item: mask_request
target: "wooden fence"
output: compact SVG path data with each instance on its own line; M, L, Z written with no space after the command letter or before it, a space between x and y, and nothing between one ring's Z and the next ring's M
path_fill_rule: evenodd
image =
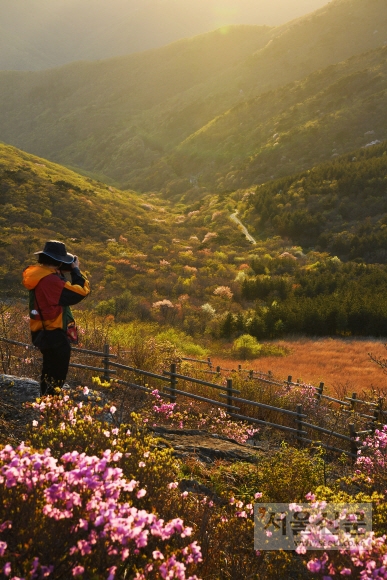
M297 404L295 411L240 397L240 391L233 387L233 373L242 373L242 369L223 369L231 373L223 385L178 373L176 364L171 364L169 370L164 370L162 375L116 362L117 355L112 353L109 344L104 344L103 352L72 347L73 352L101 358L101 367L74 363L70 363L71 367L93 371L101 374L104 380L110 381L119 370L133 374L137 377L133 382L114 377L116 383L146 392L151 392L154 388L137 379L141 377L163 383L158 389L160 395L173 403L177 401L177 396L199 401L225 410L231 418L286 432L301 444L307 443L317 445L336 453L343 453L355 458L361 445L358 440L359 437L373 432L378 425L387 417L387 412L383 407L385 400L381 398L376 402L369 402L358 399L356 392L342 400L324 394L324 382L317 387L313 387L316 400L319 404L322 400L339 405L343 413L351 413L359 419L368 420L367 428L357 432L352 422L347 425L348 433L342 433L311 423L301 404ZM285 382L274 380L272 374L248 371L246 380L258 381L264 385L281 386L286 390L295 389L303 386L299 381L293 382L290 374ZM0 337L0 342L37 351L33 346L6 338ZM211 398L193 391L193 385L197 388L204 387L215 391L215 395ZM266 420L262 415L274 414L284 418L287 424ZM188 358L182 360L201 363L211 367L210 358L206 361ZM365 413L356 411L357 406L368 407L369 411ZM332 440L347 443L347 449L339 447ZM315 432L329 440L323 441L313 436ZM252 410L248 414L240 412L240 408ZM263 413L259 417L253 416L253 410ZM213 373L220 376L218 369ZM179 381L183 387L178 388ZM190 388L184 387L188 382Z

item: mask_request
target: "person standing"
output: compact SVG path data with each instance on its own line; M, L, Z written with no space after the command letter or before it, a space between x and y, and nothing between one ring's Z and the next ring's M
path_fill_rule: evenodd
M69 366L71 350L71 343L77 343L77 332L74 319L70 307L82 301L90 292L90 285L85 275L79 270L79 258L67 252L65 244L54 239L46 242L43 250L35 253L38 257L38 263L27 267L23 273L23 284L29 291L29 312L32 343L39 348L43 356L43 363L40 384L41 395L54 394L56 386L61 388L65 382ZM71 281L67 281L63 272L70 271Z

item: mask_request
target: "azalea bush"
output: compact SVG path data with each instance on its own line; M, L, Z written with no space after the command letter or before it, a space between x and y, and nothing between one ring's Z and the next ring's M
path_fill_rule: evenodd
M253 437L259 430L252 427L249 423L232 421L223 409L211 407L207 409L191 403L185 406L175 403L169 403L164 401L157 389L151 392L152 401L152 405L141 413L146 416L145 421L154 427L156 426L163 425L173 428L184 429L198 429L229 438L241 443L245 443L248 439Z
M387 508L386 503L387 487L386 468L387 446L387 424L377 431L367 437L363 442L356 461L354 474L338 481L339 486L355 490L363 489L369 493L363 492L350 494L342 490L335 493L329 490L317 490L316 495L310 493L309 498L317 509L318 513L309 524L307 531L299 548L299 553L305 553L306 548L324 547L327 551L309 560L307 567L310 571L326 580L338 575L362 580L373 579L387 579ZM327 535L325 529L326 523L323 512L327 501L338 503L372 503L373 512L372 517L373 532L368 532L357 538L347 531L340 529L339 521L345 517L344 513L340 514L337 520L332 522L334 531ZM352 521L357 522L359 515L353 515ZM339 547L339 551L328 551L333 547Z
M314 494L308 494L307 498L312 500L310 505L316 511L310 517L300 543L296 550L300 554L306 554L308 549L310 555L307 567L310 572L324 580L332 580L337 576L349 577L358 580L380 580L387 579L387 535L378 536L375 532L370 531L366 532L361 526L361 512L349 513L347 509L343 509L334 519L329 521L324 513L327 505L326 501L316 501ZM355 535L348 531L340 525L342 519L351 522L358 530L359 534ZM302 506L288 506L294 511L302 511ZM326 552L319 552L316 557L312 552L316 550L326 549ZM352 499L351 503L355 503Z
M124 456L120 452L107 450L99 457L76 452L65 453L59 460L53 457L48 449L41 454L21 444L17 449L7 446L0 451L0 498L1 526L0 559L4 575L15 578L91 578L111 580L126 577L138 580L146 578L197 578L189 573L201 559L201 551L196 542L188 543L192 530L178 517L166 523L155 514L139 508L135 505L147 492L139 486L138 481L125 479L117 463Z
M363 481L374 490L387 493L387 424L380 429L376 429L374 434L368 436L362 443L363 448L357 459L355 476L363 476Z
M225 493L221 499L179 490L182 465L174 459L173 452L165 443L149 433L145 416L133 415L131 425L119 425L114 421L117 411L113 404L106 405L85 387L78 390L78 401L66 395L48 396L31 405L35 416L28 432L28 445L15 449L8 445L0 453L1 494L0 521L1 527L0 562L5 573L14 578L73 577L99 579L127 578L131 580L143 578L194 578L198 576L210 579L243 577L244 570L256 575L266 560L255 553L253 543L253 501L261 495L252 489L249 497L242 501Z
M175 578L168 569L154 566L152 570L144 567L155 564L152 560L154 551L160 550L165 559L157 564L166 564L169 558L175 559L178 571L179 562L189 570L188 564L197 564L196 574L209 579L241 577L245 568L257 573L262 564L262 558L256 555L253 548L253 505L255 489L242 502L225 493L221 500L179 490L179 480L182 476L182 465L173 457L173 451L165 442L152 435L147 427L150 422L145 410L140 414L133 414L131 425L119 425L116 420L117 410L111 403L107 405L95 399L95 394L86 387L78 389L76 397L90 400L74 400L67 395L48 396L31 405L36 415L28 434L28 445L40 450L41 455L47 454L61 466L63 456L75 458L91 457L114 458L112 466L123 481L137 483L131 493L129 505L165 521L183 520L186 527L191 528L190 542L186 541L178 534L168 539L169 551L160 544L149 543L149 549L144 546L145 553L136 554L144 564L141 572L146 578L152 573L161 578ZM103 579L107 567L117 566L118 578L125 566L100 560L97 565ZM88 563L82 559L70 561L73 567L82 566L87 570ZM193 550L198 553L200 545L203 561L199 563L199 554L193 562ZM18 489L16 501L22 501L24 489ZM150 397L149 402L163 404L155 396ZM230 576L229 570L234 570L240 576ZM237 535L241 542L236 546L234 540ZM127 578L137 578L134 573L130 572ZM227 568L227 562L232 563L231 569ZM52 451L44 451L49 445ZM59 526L56 533L61 534ZM86 514L82 518L87 520Z
M158 441L149 433L143 420L134 414L131 425L118 425L115 420L117 409L113 404L103 404L101 400L96 400L87 387L77 389L77 396L85 398L90 397L90 401L74 400L66 394L46 397L30 405L37 414L27 433L27 442L31 447L43 450L50 447L52 455L59 459L64 453L76 452L100 456L107 448L121 454L117 464L123 471L124 476L130 479L136 479L148 492L141 502L141 508L152 509L155 496L162 502L167 497L166 483L176 476L178 467L170 449L157 445Z

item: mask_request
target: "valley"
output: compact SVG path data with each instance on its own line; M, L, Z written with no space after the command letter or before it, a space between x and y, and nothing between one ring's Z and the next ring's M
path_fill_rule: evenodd
M198 197L197 185L203 192L228 192L312 167L316 163L387 137L384 105L387 22L383 0L336 0L310 15L277 27L233 26L225 31L221 29L144 52L102 61L73 63L60 68L35 72L0 72L0 139L4 142L91 174L114 185L143 192L159 191L176 202L184 193L187 199Z

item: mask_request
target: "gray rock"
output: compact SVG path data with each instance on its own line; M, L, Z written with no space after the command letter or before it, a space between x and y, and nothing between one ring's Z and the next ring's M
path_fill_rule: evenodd
M186 429L168 429L164 427L153 427L152 431L167 441L170 447L174 448L175 456L182 459L194 455L200 460L206 463L211 463L217 459L221 459L232 462L237 461L243 461L252 463L256 463L259 454L268 450L263 447L256 445L253 449L250 445L244 445L225 437L198 430Z

